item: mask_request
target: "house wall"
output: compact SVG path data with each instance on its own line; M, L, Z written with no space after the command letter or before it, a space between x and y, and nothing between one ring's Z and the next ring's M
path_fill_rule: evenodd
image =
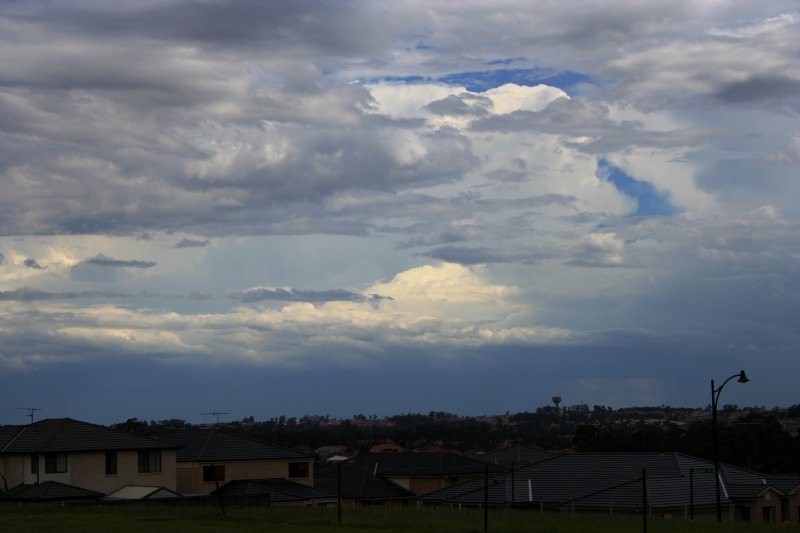
M432 477L430 478L410 478L409 483L409 490L418 496L443 488L450 485L449 480L441 477Z
M117 474L105 475L105 452L85 453L70 454L70 471L74 472L71 484L109 494L127 485L161 486L174 491L176 487L176 454L175 450L166 449L161 451L161 471L150 473L138 473L138 450L125 450L117 452Z
M313 466L311 458L306 461L294 459L288 460L229 461L205 462L182 462L177 465L177 492L184 494L208 494L217 488L215 481L203 482L203 466L210 465L225 465L225 479L219 483L220 486L231 480L277 478L284 478L313 487ZM289 477L289 463L308 462L309 477Z
M0 456L0 474L2 474L5 479L5 485L2 486L3 489L8 488L12 488L24 482L24 456L8 455L10 456Z
M466 476L458 478L454 478L449 476L431 476L429 477L387 477L387 479L395 483L419 496L452 485L457 482L473 478L476 476Z
M788 515L786 519L789 523L796 524L800 524L800 494L793 494L786 498L786 504L788 508Z
M766 523L781 524L784 520L792 523L798 523L798 505L800 505L800 498L796 495L788 498L782 497L777 493L770 490L766 492L758 499L747 505L739 505L742 507L746 507L750 509L750 522L755 523ZM787 506L788 516L784 517L782 514L782 506ZM786 503L781 503L783 499ZM769 508L769 512L764 510Z
M122 450L117 452L117 474L111 475L105 474L105 451L95 452L76 452L67 454L67 471L63 473L45 473L45 463L44 454L39 455L39 475L31 473L31 455L16 454L4 457L5 464L12 466L13 476L6 475L10 489L20 483L33 484L48 481L55 481L108 494L126 485L162 486L175 491L176 479L176 454L174 450L165 449L161 451L161 472L153 473L138 473L138 450Z

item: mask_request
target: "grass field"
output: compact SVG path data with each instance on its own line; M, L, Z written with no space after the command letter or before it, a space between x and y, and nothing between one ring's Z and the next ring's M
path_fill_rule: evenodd
M324 509L280 507L232 507L227 510L228 518L223 518L219 510L213 507L168 506L148 504L113 506L0 506L0 531L17 533L38 532L80 533L99 532L165 532L188 533L231 532L289 532L306 533L326 531L351 532L483 532L485 515L479 510L455 511L440 509L346 509L342 515L342 522L338 524L336 510ZM488 532L581 533L615 533L642 532L642 516L611 516L604 514L579 514L543 513L520 510L514 511L493 510L489 513ZM764 532L779 529L797 529L796 525L785 528L753 524L718 524L654 518L648 521L648 533Z

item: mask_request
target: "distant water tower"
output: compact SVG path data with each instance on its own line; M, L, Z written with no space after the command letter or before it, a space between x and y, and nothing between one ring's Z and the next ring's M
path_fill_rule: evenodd
M554 396L553 395L552 400L555 405L557 413L558 412L560 412L559 410L559 406L561 402L561 397L559 396Z

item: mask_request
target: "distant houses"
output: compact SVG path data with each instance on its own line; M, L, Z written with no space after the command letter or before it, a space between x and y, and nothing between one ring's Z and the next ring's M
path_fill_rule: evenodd
M535 463L504 471L486 478L471 480L420 496L417 501L424 505L456 507L489 505L497 507L513 507L568 511L601 511L607 513L642 512L643 507L649 513L670 518L715 518L715 474L712 462L676 453L576 453L558 455ZM721 465L720 477L723 491L721 498L727 520L767 523L800 523L800 477L772 477L729 465Z
M715 478L718 474L722 486L721 501L726 521L800 524L800 476L769 476L723 463L717 474L711 462L678 453L552 453L533 448L511 446L481 455L480 460L442 451L412 452L396 449L346 458L329 465L315 465L312 455L235 434L216 427L174 430L155 439L66 418L44 420L24 426L0 426L0 502L85 501L136 501L215 496L279 505L332 506L340 501L347 506L418 506L458 508L488 506L569 512L642 513L674 519L715 519ZM330 446L319 451L329 457L346 450Z

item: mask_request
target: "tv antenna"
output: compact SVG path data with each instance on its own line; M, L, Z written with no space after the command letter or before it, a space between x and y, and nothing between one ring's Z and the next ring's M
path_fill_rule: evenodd
M44 409L39 408L29 407L24 407L22 408L17 408L20 410L24 410L27 412L25 416L26 416L30 418L30 423L33 425L35 412L43 410Z
M225 412L217 412L213 411L215 412L209 412L201 413L201 415L206 415L215 416L216 418L216 425L219 425L220 421L220 416L229 414L231 413Z

